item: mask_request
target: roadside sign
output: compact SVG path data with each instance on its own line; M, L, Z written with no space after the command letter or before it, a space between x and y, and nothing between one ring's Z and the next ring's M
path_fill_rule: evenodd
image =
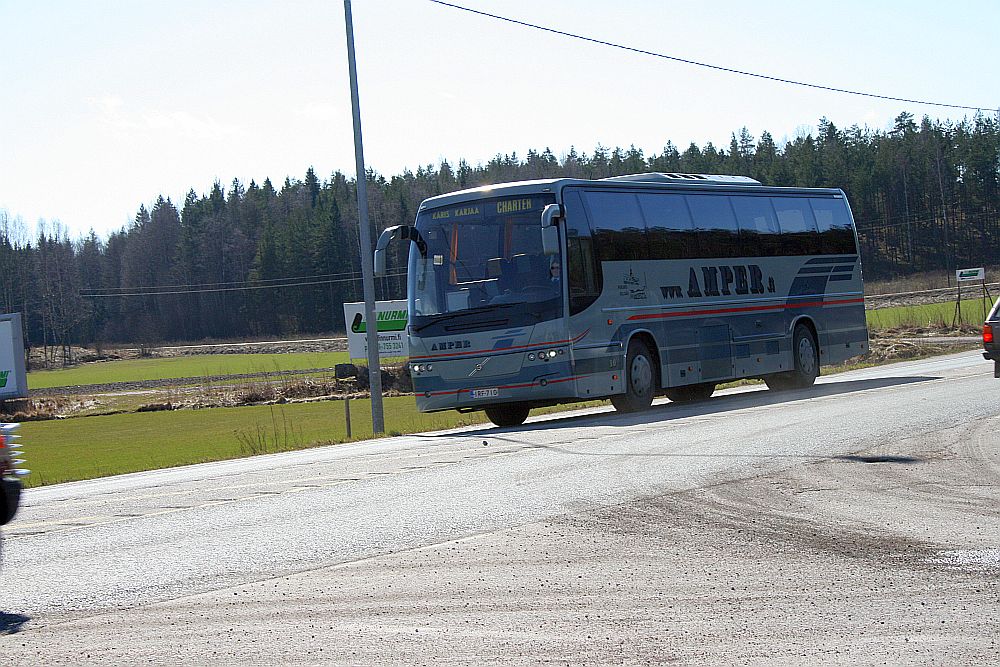
M396 301L379 301L375 304L377 323L377 333L380 359L390 357L408 357L408 341L406 329L408 322L407 302L403 300ZM364 315L364 302L344 303L345 321L348 339L348 351L351 359L360 359L367 358L367 342L366 338L367 326Z
M21 313L0 314L0 399L28 397L21 318Z
M976 268L960 269L956 271L956 278L958 282L983 281L985 280L985 271L983 267Z

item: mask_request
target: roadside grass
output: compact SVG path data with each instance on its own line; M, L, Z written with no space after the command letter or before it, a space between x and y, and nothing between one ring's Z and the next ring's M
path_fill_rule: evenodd
M184 378L194 378L253 373L270 373L317 368L331 368L337 364L349 362L348 352L336 352L237 354L214 354L112 361L86 364L72 368L29 372L27 376L29 388L36 389L69 386Z
M28 467L33 472L23 481L30 487L306 448L373 438L370 400L351 400L352 439L347 439L343 401L108 415L23 423L20 430ZM390 435L438 430L485 422L484 413L418 413L412 396L384 398L386 432Z
M929 304L901 306L874 309L865 311L868 325L871 330L880 330L913 327L951 329L955 318L955 301ZM961 301L961 319L959 324L969 327L980 327L985 319L984 303L981 298Z

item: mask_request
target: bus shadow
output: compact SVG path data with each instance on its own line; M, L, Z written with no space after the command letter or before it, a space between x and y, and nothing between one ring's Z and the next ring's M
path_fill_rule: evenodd
M466 434L477 436L491 435L502 440L501 435L567 428L578 428L588 426L631 426L645 424L665 423L694 416L709 416L748 408L769 406L794 401L849 394L857 392L931 381L939 378L931 376L910 376L841 381L819 384L805 389L785 391L757 390L717 396L698 403L656 403L649 409L641 412L626 414L612 411L586 415L552 416L516 427L475 428L464 431L427 435L431 438L449 438Z

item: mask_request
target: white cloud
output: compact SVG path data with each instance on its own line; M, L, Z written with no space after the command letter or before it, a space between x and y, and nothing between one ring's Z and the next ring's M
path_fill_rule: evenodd
M142 123L145 128L159 132L168 132L182 138L191 139L207 140L240 134L241 129L238 125L221 122L210 116L201 116L185 111L166 111L158 110L142 114Z
M96 114L99 122L116 131L132 134L153 131L162 137L167 136L176 139L205 141L239 134L242 130L241 126L231 123L224 123L209 115L199 115L186 110L154 109L133 108L121 96L110 94L99 97L89 98L85 101Z

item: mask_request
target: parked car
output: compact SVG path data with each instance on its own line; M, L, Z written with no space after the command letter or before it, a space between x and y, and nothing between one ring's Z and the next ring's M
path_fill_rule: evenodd
M0 486L2 490L0 494L0 526L8 523L15 515L19 506L22 489L21 477L27 476L31 472L21 467L25 462L21 457L22 452L18 450L20 437L15 433L20 425L15 423L0 423Z
M987 317L983 327L983 340L984 350L983 354L986 359L992 359L994 362L994 374L996 378L1000 378L1000 341L996 341L996 334L1000 332L1000 299L998 299Z

